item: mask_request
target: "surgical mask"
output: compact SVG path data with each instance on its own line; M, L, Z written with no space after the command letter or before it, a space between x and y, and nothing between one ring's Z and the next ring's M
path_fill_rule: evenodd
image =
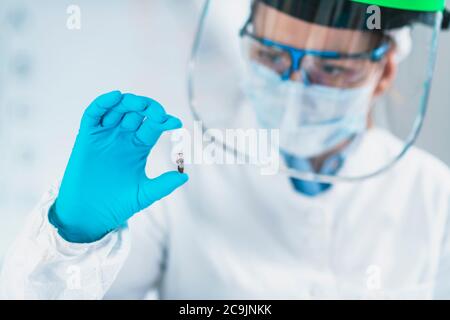
M280 147L282 151L301 158L309 158L321 155L333 149L365 131L367 127L367 119L370 109L372 94L374 89L374 85L367 85L363 87L346 89L329 87L318 85L306 85L300 82L290 81L283 81L277 73L258 63L251 62L248 72L243 84L244 93L249 100L255 111L257 119L261 127L268 129L280 129Z

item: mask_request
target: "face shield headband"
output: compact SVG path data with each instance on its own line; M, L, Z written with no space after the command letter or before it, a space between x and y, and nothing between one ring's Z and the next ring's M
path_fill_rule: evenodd
M252 19L257 5L261 3L274 8L278 11L307 22L311 22L332 28L368 31L374 31L370 24L366 23L374 13L372 5L345 0L317 0L313 1L309 0L253 0L251 18ZM385 32L390 30L397 29L412 25L416 23L421 23L433 27L435 23L435 12L430 12L403 10L378 6L380 16L382 17L379 29ZM450 26L450 13L445 9L442 25L442 29L448 29Z

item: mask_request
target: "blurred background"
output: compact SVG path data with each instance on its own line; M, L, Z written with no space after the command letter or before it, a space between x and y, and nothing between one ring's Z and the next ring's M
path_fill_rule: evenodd
M97 94L115 89L150 96L162 102L170 112L183 118L189 114L186 92L186 66L201 6L203 0L80 0L74 1L56 0L1 0L0 5L0 218L2 229L0 233L0 259L18 231L24 219L50 185L62 177L78 127L80 117L84 109ZM441 35L441 44L431 101L430 112L418 145L450 165L450 124L450 33ZM69 15L66 10L71 4L81 8L81 29L69 30L66 25Z

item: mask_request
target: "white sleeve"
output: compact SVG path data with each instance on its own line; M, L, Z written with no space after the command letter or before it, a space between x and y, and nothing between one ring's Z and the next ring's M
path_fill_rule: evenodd
M438 189L434 191L435 196L432 201L435 207L435 212L442 212L444 217L441 223L442 233L439 261L437 267L437 274L434 280L434 288L433 299L450 299L450 177L449 170L440 175L444 178L444 183Z
M142 213L130 220L130 228L123 228L109 234L99 241L89 244L76 244L65 241L57 232L56 228L48 222L48 211L56 199L57 193L53 188L45 197L29 217L24 228L6 255L0 277L0 298L7 299L102 299L107 295L114 298L135 298L142 297L157 281L161 274L163 251L159 248L162 244L162 233L157 231L157 226L153 227L153 238L149 237L148 229L152 222L142 223L143 218L150 216ZM136 232L132 237L130 233L130 229ZM117 283L112 287L117 277ZM130 260L128 257L131 248Z
M167 213L164 206L164 199L157 203L153 204L150 211L148 210L140 213L131 218L128 223L131 237L130 252L127 259L124 264L111 288L107 293L105 299L142 299L151 297L154 298L164 272L167 258L168 228ZM150 292L154 296L149 296Z
M450 195L448 198L447 213L444 234L440 250L440 257L438 265L437 275L435 281L435 286L433 297L434 299L445 300L450 300Z

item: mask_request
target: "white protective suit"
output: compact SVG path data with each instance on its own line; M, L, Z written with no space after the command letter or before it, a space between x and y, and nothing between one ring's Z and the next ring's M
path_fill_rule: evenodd
M1 276L0 290L3 298L61 299L144 298L154 288L162 299L200 299L356 298L450 298L450 245L448 216L450 212L450 174L447 167L424 152L414 148L399 164L386 174L359 184L339 184L320 196L311 198L296 192L286 176L262 176L257 169L246 166L190 166L186 169L190 176L188 184L144 212L138 214L129 221L129 227L112 233L93 244L71 244L62 239L47 219L48 210L57 196L57 190L51 190L30 216L27 224L6 257ZM353 156L348 160L363 167L384 163L398 147L399 141L384 131L374 128L365 137ZM172 162L166 161L167 168L173 170Z

